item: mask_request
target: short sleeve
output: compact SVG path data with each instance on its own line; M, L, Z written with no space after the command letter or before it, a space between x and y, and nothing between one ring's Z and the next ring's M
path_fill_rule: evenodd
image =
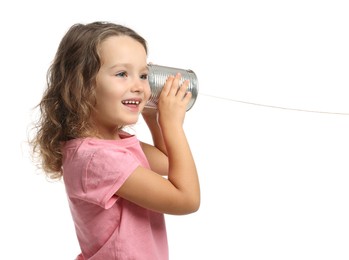
M117 200L115 193L122 185L131 174L140 164L136 158L127 150L115 148L115 149L108 148L96 151L92 156L90 161L86 169L83 181L84 196L86 201L96 204L104 208L110 208Z

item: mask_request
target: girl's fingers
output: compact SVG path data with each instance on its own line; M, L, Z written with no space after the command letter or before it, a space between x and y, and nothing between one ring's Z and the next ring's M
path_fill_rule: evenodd
M189 80L185 80L182 85L181 85L179 89L177 89L177 97L178 95L181 99L182 98L186 95L189 84Z
M180 85L179 85L181 77L181 76L178 72L175 76L171 75L168 77L163 87L161 95L166 96L172 96L177 97L182 100L183 98L188 96L187 94L187 90L190 82L188 81L190 80L186 80Z
M170 75L167 79L161 92L161 95L167 96L169 93L171 89L172 83L174 79L174 76Z
M179 86L179 82L181 77L180 73L177 73L175 76L173 81L172 84L169 94L175 96L176 96L176 95L178 91Z
M184 95L183 101L187 104L189 104L190 100L191 100L192 94L191 92L186 92L185 97Z
M185 105L186 106L188 105L191 99L192 95L193 94L189 91L187 91L189 85L189 81L188 80L184 82L178 91L178 93L177 95Z

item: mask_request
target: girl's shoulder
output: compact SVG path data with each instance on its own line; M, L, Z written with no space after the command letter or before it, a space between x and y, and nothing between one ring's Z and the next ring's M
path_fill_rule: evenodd
M104 149L110 147L114 148L119 147L126 147L139 144L139 141L135 135L131 135L125 132L121 132L123 133L120 133L120 139L116 140L102 139L94 137L78 138L74 139L64 142L62 146L63 150L68 149L75 149L94 150L103 148Z

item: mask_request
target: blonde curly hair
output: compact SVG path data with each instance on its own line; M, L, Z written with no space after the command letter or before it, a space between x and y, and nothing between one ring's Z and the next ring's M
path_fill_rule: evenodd
M87 24L76 24L71 27L62 39L60 43L54 59L47 73L47 87L40 102L36 107L40 109L40 115L38 119L34 124L35 133L33 137L29 142L32 148L33 156L38 161L38 165L50 179L61 179L62 175L62 156L61 147L64 142L72 139L90 136L95 134L93 128L89 119L95 104L95 94L96 76L101 66L101 62L99 52L99 46L103 41L112 36L121 36L125 35L131 37L143 45L147 54L147 44L144 38L143 38L133 30L122 25L105 22L95 22Z

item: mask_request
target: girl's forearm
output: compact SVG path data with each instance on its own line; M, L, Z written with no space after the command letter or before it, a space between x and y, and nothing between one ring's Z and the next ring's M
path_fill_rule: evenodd
M163 129L165 143L166 143L169 161L169 169L168 178L175 187L184 195L183 197L194 209L198 207L200 203L200 193L199 182L195 162L183 128L169 128L167 129Z
M166 155L168 155L166 147L161 130L159 124L158 125L157 115L144 115L143 113L143 118L147 125L150 131L152 138L154 146Z

